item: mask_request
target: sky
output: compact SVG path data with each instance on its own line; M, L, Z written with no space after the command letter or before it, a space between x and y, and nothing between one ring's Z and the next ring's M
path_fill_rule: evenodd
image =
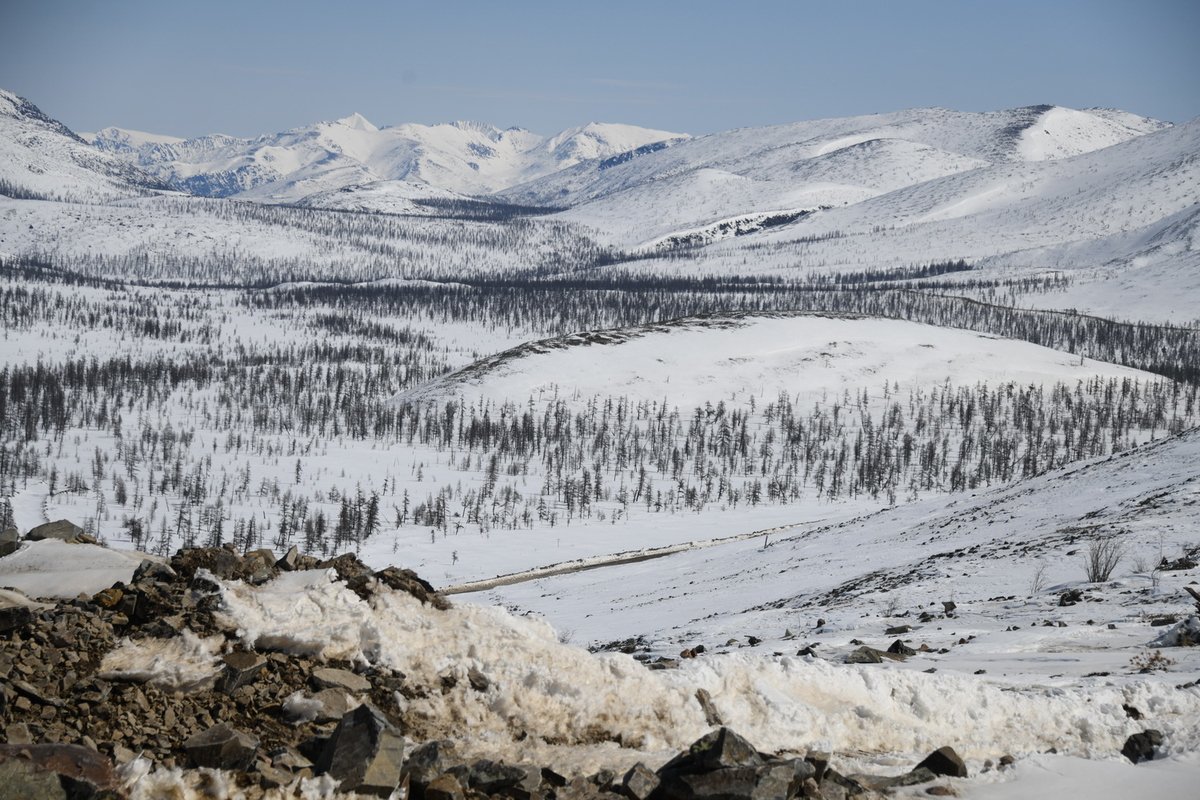
M111 125L183 137L218 132L246 137L361 113L377 125L467 119L547 133L592 121L621 122L696 134L732 128L929 106L978 111L1046 103L1077 107L1114 107L1178 123L1200 115L1200 3L1195 0L986 0L707 2L604 1L408 2L217 0L202 3L155 0L0 0L0 87L19 93L79 132Z

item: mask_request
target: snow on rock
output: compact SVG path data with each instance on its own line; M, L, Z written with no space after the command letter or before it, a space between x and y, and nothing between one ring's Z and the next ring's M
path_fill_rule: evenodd
M160 688L179 691L191 691L211 684L218 671L218 653L224 638L219 635L203 638L184 628L178 637L158 638L126 639L104 657L99 670L100 677L110 680L123 680L149 684Z
M57 540L50 539L34 542L23 542L19 551L0 559L0 586L18 590L33 598L73 598L81 594L92 595L119 582L129 582L135 570L144 559L153 557L140 552L115 550L92 544L71 544Z
M1200 645L1200 616L1192 615L1149 642L1149 647L1164 647L1195 646Z

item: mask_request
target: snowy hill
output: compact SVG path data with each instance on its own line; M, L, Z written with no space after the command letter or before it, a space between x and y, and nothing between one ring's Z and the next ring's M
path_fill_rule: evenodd
M486 397L498 402L561 398L581 404L596 395L625 396L650 402L665 398L685 409L707 402L744 400L752 395L769 401L781 393L807 399L836 398L846 389L935 386L948 379L967 385L978 381L1010 381L1024 385L1110 376L1154 380L1157 376L1110 364L1087 360L1025 342L896 320L797 314L704 316L637 328L575 334L518 346L400 395L404 401Z
M115 155L98 151L60 122L48 116L27 100L0 89L0 186L0 193L19 198L106 199L132 196L147 188L164 188L163 184Z
M134 159L139 165L179 187L200 195L239 196L270 202L297 202L324 192L354 192L356 186L396 180L414 185L401 191L410 195L423 188L435 197L447 194L482 195L588 160L609 158L658 141L679 139L679 134L628 126L593 123L546 138L518 128L504 130L468 121L429 126L410 124L379 128L359 114L251 139L209 135L183 141L109 128L95 134L96 147ZM370 202L371 192L353 202Z

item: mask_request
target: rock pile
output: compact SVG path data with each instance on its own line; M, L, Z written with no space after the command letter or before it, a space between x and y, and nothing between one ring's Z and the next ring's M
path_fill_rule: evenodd
M404 675L382 667L247 651L214 618L218 597L204 571L225 579L261 583L288 569L334 569L359 596L368 597L381 588L407 592L439 608L448 608L446 600L411 571L391 568L374 572L349 554L325 562L293 552L278 560L268 549L240 555L227 548L181 550L168 564L145 560L127 584L121 582L94 595L53 603L6 604L0 611L0 731L8 748L0 753L7 775L46 771L34 765L74 759L82 751L112 768L143 757L163 767L204 767L237 771L239 784L264 788L283 786L332 768L320 760L347 718L363 706L396 730L405 726L397 698L419 696L422 688L405 685ZM103 661L122 641L177 640L186 636L221 637L228 642L215 677L185 693L155 686L130 675L115 677L104 672ZM95 784L96 792L111 790L108 780ZM73 788L71 798L92 796Z
M415 800L707 800L871 797L942 776L965 777L966 767L950 748L942 748L908 772L892 777L844 775L831 768L828 754L778 755L763 753L725 726L704 692L696 693L713 731L655 771L641 763L626 771L568 777L553 767L466 758L455 745L404 713L409 701L442 692L446 687L418 685L388 667L247 650L236 633L221 626L219 591L212 578L261 584L289 569L327 569L364 599L381 592L405 592L439 610L449 603L414 572L392 567L375 572L349 553L323 562L293 550L280 559L267 549L240 554L228 548L182 550L167 562L145 560L127 583L118 583L93 595L51 603L8 603L0 616L0 795L49 800L124 797L149 761L158 770L178 769L200 780L204 770L223 770L222 793L248 798L301 796L308 781L337 781L338 791ZM184 687L157 685L148 675L105 667L131 641L148 648L204 644L211 669ZM475 691L487 691L489 677L473 670L466 679Z

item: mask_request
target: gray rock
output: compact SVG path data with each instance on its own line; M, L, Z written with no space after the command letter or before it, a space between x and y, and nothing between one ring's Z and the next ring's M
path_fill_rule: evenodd
M0 768L0 796L20 798L41 797L37 792L45 790L46 783L40 775L50 775L60 794L44 795L50 797L89 798L102 793L106 796L115 796L119 784L110 761L99 753L79 745L67 744L33 744L29 745L0 745L0 766L24 762L30 769L11 768L8 775ZM29 791L18 791L5 778L9 778Z
M84 529L66 519L45 523L30 530L25 538L30 541L39 541L49 539L55 539L70 543L79 543L81 537L86 535Z
M903 640L897 639L888 647L888 652L894 655L905 656L905 657L914 656L918 653L916 650L904 644Z
M868 646L863 646L846 655L844 659L844 663L851 664L876 664L883 662L883 656L882 652Z
M322 709L317 713L316 721L321 722L339 720L349 712L361 704L351 699L344 690L331 688L322 690L314 694L312 699L320 703Z
M138 583L144 580L155 582L168 583L176 577L176 573L169 565L149 559L143 559L134 572L132 578L132 583Z
M22 628L32 622L34 617L33 611L26 605L0 605L0 633L5 633Z
M968 771L964 762L951 747L946 746L936 750L919 763L914 769L926 768L936 775L940 775L963 778L968 777Z
M414 749L409 755L404 764L403 771L410 776L413 785L426 785L432 782L435 778L444 773L455 763L453 757L453 744L449 741L435 741L427 742Z
M531 792L537 789L541 783L540 770L514 765L510 765L482 758L472 763L469 769L469 784L471 788L488 794L494 794L517 787Z
M294 544L283 557L278 560L275 564L276 568L282 571L294 571L299 568L300 560L300 554L297 547Z
M0 756L0 786L5 797L24 800L67 800L67 794L58 776L53 772L40 769L27 760L15 757Z
M290 770L298 770L313 767L313 763L293 747L284 746L275 748L269 752L272 766Z
M273 552L269 549L259 549L245 553L242 560L242 574L245 581L253 585L258 585L264 583L277 575L276 558Z
M691 745L687 751L680 754L666 763L659 771L659 776L665 779L668 775L698 773L723 768L750 766L761 766L764 762L763 758L749 742L728 728L722 727L702 737Z
M327 667L314 669L311 676L311 683L318 689L337 688L356 693L368 692L370 688L370 683L367 679L346 670Z
M193 736L184 743L184 748L195 767L231 770L245 770L254 762L259 742L257 738L234 728L227 723L219 723Z
M1121 753L1134 764L1144 761L1155 759L1155 749L1163 743L1163 737L1159 730L1149 729L1132 735L1126 740Z
M788 800L792 796L792 783L793 771L790 765L778 763L766 765L721 768L710 771L677 776L663 780L660 796L668 800Z
M646 800L657 789L661 782L658 776L646 766L639 762L630 769L623 777L619 789L620 793L633 800Z
M340 790L386 797L399 785L404 763L405 739L387 720L379 710L368 704L347 713L341 720L326 744L316 764L317 772L328 774L341 783Z
M23 723L11 723L5 730L5 735L7 743L11 745L26 745L34 743L32 736L27 726Z
M248 651L236 651L222 656L224 665L217 682L218 689L227 694L233 694L236 690L258 678L261 670L266 666L267 662L266 658L256 653Z
M470 685L475 691L481 692L485 692L491 687L491 680L484 674L475 667L471 667L468 671L468 681Z
M8 528L0 533L0 557L6 556L16 551L20 546L20 533L14 528Z

